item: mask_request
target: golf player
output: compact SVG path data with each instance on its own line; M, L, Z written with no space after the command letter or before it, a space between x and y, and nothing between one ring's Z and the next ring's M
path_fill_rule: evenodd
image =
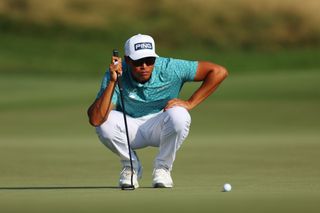
M142 174L142 167L135 150L147 147L158 147L158 152L154 160L154 165L152 187L168 188L173 187L173 181L171 177L171 173L176 154L183 142L187 138L191 122L189 111L197 106L216 90L220 83L227 77L228 73L224 67L210 62L202 61L193 61L161 57L156 54L154 41L152 37L147 35L137 34L128 39L125 44L125 52L124 61L117 56L113 56L110 65L103 78L100 90L95 100L88 110L89 122L94 127L101 142L109 149L120 157L122 168L120 175L119 186L123 187L131 184L131 177L130 156L128 150L125 125L123 117L120 93L117 83L117 73L122 76L123 97L127 116L128 132L130 141L133 170L133 183L135 188L139 187L138 180ZM177 98L184 82L197 82L202 81L201 86L192 94L188 100L184 100Z

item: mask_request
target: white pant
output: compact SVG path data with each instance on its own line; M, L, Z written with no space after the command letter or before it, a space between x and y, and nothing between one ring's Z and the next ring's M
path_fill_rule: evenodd
M138 164L137 156L132 150L143 148L148 146L159 147L159 152L155 159L154 166L156 168L163 167L171 171L173 163L175 159L176 153L187 136L191 122L191 118L187 110L182 107L173 107L164 112L162 111L158 113L138 118L133 118L127 115L127 120L131 149L132 147L131 153L134 167L137 168ZM129 166L130 164L124 120L122 112L112 110L109 115L108 119L100 126L95 128L102 143L115 153L120 156L122 164L125 166Z

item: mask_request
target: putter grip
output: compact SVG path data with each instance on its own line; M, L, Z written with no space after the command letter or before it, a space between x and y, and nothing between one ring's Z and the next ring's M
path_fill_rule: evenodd
M119 53L117 49L114 49L113 52L113 56L119 57Z
M119 51L117 49L113 49L113 56L118 57L119 57ZM116 63L118 61L113 62Z
M117 75L118 79L117 83L118 83L119 90L122 91L123 89L122 88L122 84L121 77L118 73ZM119 57L119 51L116 49L114 49L113 52L113 56L118 57Z

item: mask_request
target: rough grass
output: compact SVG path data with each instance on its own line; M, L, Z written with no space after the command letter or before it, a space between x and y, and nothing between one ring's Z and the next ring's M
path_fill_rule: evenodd
M117 30L117 36L126 33L131 35L140 32L154 35L160 43L173 47L177 47L191 43L203 46L212 46L221 48L270 49L276 49L284 47L311 46L320 44L320 36L319 17L320 3L316 0L308 0L301 5L301 1L293 0L278 1L274 0L265 1L261 0L215 0L211 1L205 0L188 0L181 2L166 0L151 1L139 0L132 1L72 0L57 0L44 3L40 0L2 0L0 6L0 14L2 14L2 25L6 26L5 29L17 31L20 25L24 23L35 24L42 26L62 25L68 28L72 27L85 28L89 31L95 29L109 33ZM19 23L16 27L14 23Z

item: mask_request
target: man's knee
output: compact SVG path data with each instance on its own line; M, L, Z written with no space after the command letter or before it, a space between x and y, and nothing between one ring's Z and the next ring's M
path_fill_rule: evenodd
M111 142L117 140L122 135L124 131L119 123L111 119L106 120L101 126L96 127L96 131L101 141L109 141Z
M123 131L121 127L121 115L119 112L115 111L111 111L109 115L109 118L104 123L97 127L96 126L96 131L100 139L111 141L117 137L119 137L117 136L123 132Z
M189 129L191 122L191 117L187 109L177 106L178 107L173 107L169 109L166 111L168 115L167 119L165 119L165 122L169 122L172 127L175 131L176 132L181 132L184 130Z
M106 141L104 140L111 141L112 141L114 136L116 136L113 133L115 126L115 125L110 122L108 122L108 121L104 123L100 126L96 127L96 131L100 139Z
M124 143L122 139L121 140L123 133L122 135L121 130L117 123L106 121L106 122L101 125L101 126L96 127L96 131L99 138L101 142L113 152L119 155L117 148L119 145Z

